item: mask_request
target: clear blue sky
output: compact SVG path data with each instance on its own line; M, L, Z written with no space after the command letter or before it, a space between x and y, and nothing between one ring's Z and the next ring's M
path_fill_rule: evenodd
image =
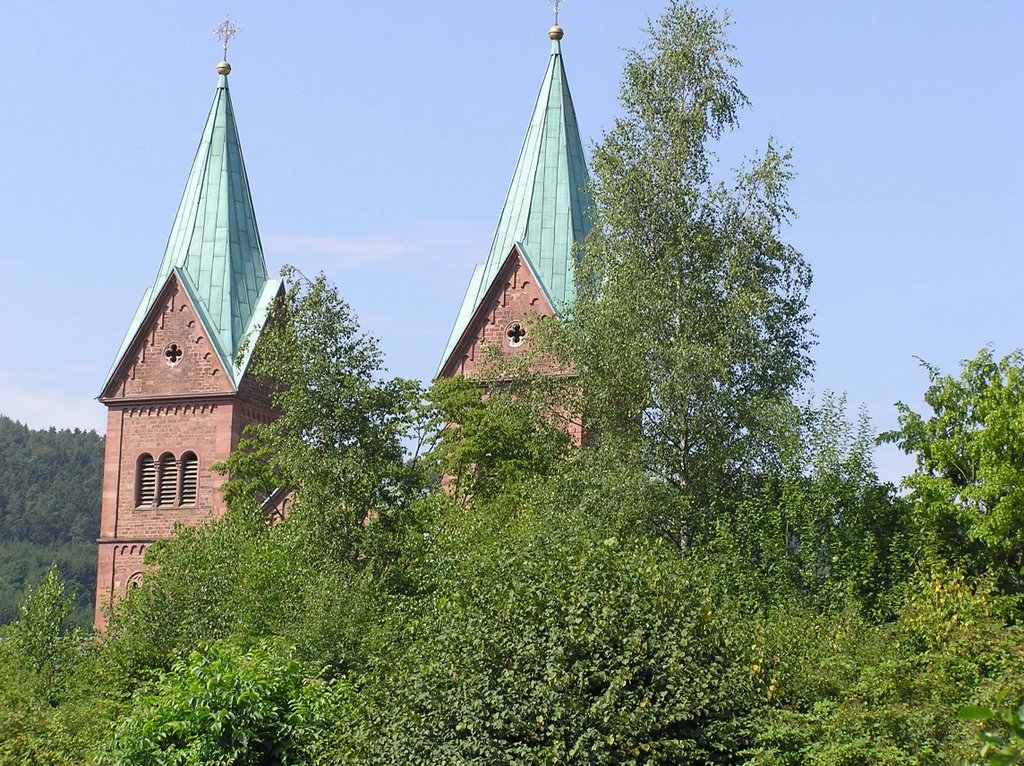
M220 51L211 31L229 10L244 30L232 46L232 94L269 269L291 262L307 273L325 270L383 346L391 373L424 379L432 375L474 264L485 257L549 52L550 10L542 0L360 3L238 1L224 8L196 0L80 3L59 1L7 4L0 27L0 232L0 412L36 427L104 428L104 409L94 399L139 299L155 274L213 93ZM1024 314L1024 147L1022 109L1024 4L1019 0L837 3L736 1L730 7L742 87L754 103L722 157L757 151L770 135L796 153L792 201L799 215L787 235L815 270L811 299L819 341L814 390L846 391L852 406L865 405L880 430L893 426L897 399L918 405L927 379L915 355L951 371L987 343L1001 355L1021 345ZM563 51L584 142L596 141L615 117L623 49L640 45L646 18L660 15L662 0L568 0L562 9ZM896 479L911 464L890 448L877 455L883 476Z

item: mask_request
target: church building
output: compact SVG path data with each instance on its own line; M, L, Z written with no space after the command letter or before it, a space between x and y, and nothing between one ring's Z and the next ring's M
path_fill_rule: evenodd
M271 420L270 396L247 373L249 356L273 306L284 294L280 280L268 278L228 87L229 64L222 60L214 99L156 277L140 303L98 397L108 409L96 596L96 626L102 630L110 605L142 579L144 550L155 541L171 537L175 524L197 525L226 511L220 489L225 479L210 469L235 449L246 426ZM476 375L479 350L484 343L499 344L504 353L517 354L528 348L532 318L558 315L575 298L574 249L591 227L587 169L561 53L562 28L550 29L551 55L486 263L476 267L444 353L438 376ZM224 42L234 33L226 21Z
M592 225L588 172L561 52L562 28L556 25L549 32L552 52L486 262L476 266L437 372L439 377L476 376L483 344L494 344L506 355L518 355L529 348L530 320L558 315L575 300L575 248L586 236Z
M142 577L144 552L153 541L170 537L175 524L197 525L226 511L220 489L225 478L211 471L211 466L226 459L239 442L244 427L271 419L269 396L246 373L250 353L272 306L284 293L280 280L268 277L228 87L229 64L223 60L218 66L219 81L199 145L154 283L144 294L98 397L108 408L96 595L96 626L102 629L109 605Z

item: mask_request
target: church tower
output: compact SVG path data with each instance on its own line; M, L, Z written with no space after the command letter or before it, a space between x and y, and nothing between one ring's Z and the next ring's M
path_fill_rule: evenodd
M506 356L520 354L529 347L530 318L556 316L572 303L576 296L574 247L584 239L591 227L591 201L587 168L561 53L562 28L556 25L550 31L551 55L486 262L476 267L438 369L438 377L475 376L478 371L478 356L483 344L496 344Z
M99 398L108 410L97 580L96 625L102 629L109 605L142 578L144 552L152 542L170 537L175 524L197 525L226 511L219 489L225 479L210 470L212 465L227 458L248 424L267 422L272 417L268 395L247 373L247 366L258 334L283 290L280 280L268 278L228 86L229 64L222 60L215 96L155 280L143 297L113 363ZM227 21L221 31L226 42L234 32Z

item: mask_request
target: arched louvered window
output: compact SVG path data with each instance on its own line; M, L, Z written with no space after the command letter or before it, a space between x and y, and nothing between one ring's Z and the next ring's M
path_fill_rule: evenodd
M198 472L198 461L196 456L193 452L188 452L183 455L181 462L181 476L180 505L187 506L196 504L197 496Z
M158 485L157 502L158 506L173 506L176 500L178 483L177 461L172 454L166 453L160 458L158 476Z
M153 457L148 454L143 454L138 461L136 479L136 504L140 507L152 505L154 501L156 482L156 468Z

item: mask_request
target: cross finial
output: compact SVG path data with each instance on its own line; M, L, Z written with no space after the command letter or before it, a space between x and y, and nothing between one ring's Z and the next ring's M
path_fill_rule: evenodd
M553 6L554 16L554 22L557 27L558 23L558 18L561 5L567 0L547 0L549 6Z
M230 15L227 15L224 22L217 28L213 32L218 39L222 41L225 61L227 58L227 53L230 42L242 29L231 21Z

